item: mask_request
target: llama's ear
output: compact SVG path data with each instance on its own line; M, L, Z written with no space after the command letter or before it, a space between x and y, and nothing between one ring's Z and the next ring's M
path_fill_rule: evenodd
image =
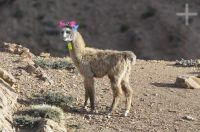
M77 31L77 30L79 26L80 25L75 25L72 29L73 31Z

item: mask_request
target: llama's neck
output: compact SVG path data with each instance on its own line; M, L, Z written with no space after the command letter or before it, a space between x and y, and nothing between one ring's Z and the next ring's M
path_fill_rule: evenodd
M78 66L79 65L83 55L85 51L85 43L81 35L77 30L75 33L74 31L72 45L72 49L70 51L70 56L75 64L76 65Z

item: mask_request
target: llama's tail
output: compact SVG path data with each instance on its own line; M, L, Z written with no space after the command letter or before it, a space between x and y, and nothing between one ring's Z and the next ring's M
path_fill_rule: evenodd
M125 60L128 60L132 62L132 64L135 64L136 62L136 55L131 51L125 51L123 52Z

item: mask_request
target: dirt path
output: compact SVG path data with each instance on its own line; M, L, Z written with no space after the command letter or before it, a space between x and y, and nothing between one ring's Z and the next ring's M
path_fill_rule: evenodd
M20 97L19 99L20 107L23 107L32 102L27 102L27 98L31 97L33 94L40 93L51 90L55 91L59 91L71 96L76 99L75 103L70 111L66 109L66 124L70 131L90 132L97 131L107 132L114 131L130 132L128 131L144 132L200 132L200 90L196 89L193 90L177 88L173 85L177 76L184 74L197 74L198 70L199 69L193 68L174 67L174 62L162 61L150 61L138 60L136 65L133 66L130 83L134 90L133 103L132 108L128 117L121 117L121 115L124 111L124 99L122 99L116 113L110 118L108 118L103 114L110 105L112 101L112 94L107 77L95 80L96 92L96 104L97 114L91 115L79 111L83 103L84 95L83 81L81 76L64 70L57 70L47 69L46 72L54 82L54 85L50 86L39 80L31 76L24 71L19 69L19 67L23 67L27 64L20 62L18 62L19 56L6 53L0 52L0 66L13 74L17 78L20 87L17 90ZM184 119L184 116L190 116L196 119L192 121ZM22 72L22 75L18 74Z

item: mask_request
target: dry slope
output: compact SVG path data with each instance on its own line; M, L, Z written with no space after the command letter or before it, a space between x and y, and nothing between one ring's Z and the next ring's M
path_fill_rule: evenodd
M14 75L19 85L18 91L19 97L20 109L31 103L28 98L37 93L42 93L50 90L63 92L67 95L73 96L76 99L71 109L65 111L66 125L71 131L75 131L75 130L84 132L93 131L144 131L142 132L151 131L182 132L196 132L200 131L200 113L199 115L200 107L199 105L200 101L200 90L196 89L193 90L177 88L173 85L177 76L183 74L196 74L199 69L193 68L174 67L174 62L164 61L150 61L138 60L136 65L133 68L130 81L131 85L134 90L133 103L129 116L125 118L120 116L124 107L124 103L120 102L117 112L111 118L107 118L103 113L111 103L112 92L107 77L95 80L96 91L96 98L97 114L89 115L80 111L83 101L84 95L83 81L81 76L64 70L46 69L45 71L50 78L54 81L54 85L48 85L42 81L30 75L20 67L26 66L26 63L17 61L21 56L3 52L0 52L0 66ZM190 116L194 118L194 120L189 120L183 117L186 116Z

